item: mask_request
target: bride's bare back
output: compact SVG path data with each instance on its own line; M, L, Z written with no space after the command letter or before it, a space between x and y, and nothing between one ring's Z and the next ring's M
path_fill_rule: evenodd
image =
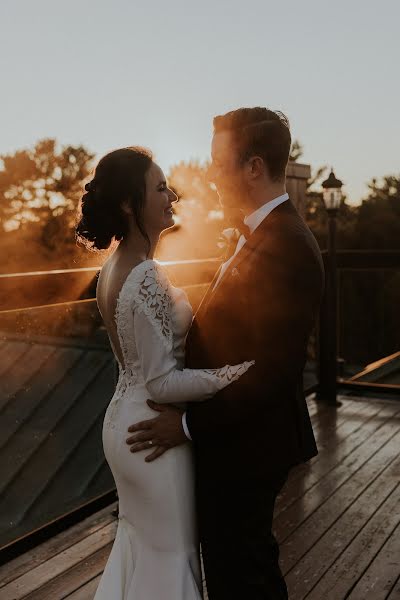
M117 300L127 277L131 271L140 261L129 264L125 261L112 255L104 264L100 272L97 285L96 298L99 311L101 315L113 348L122 367L125 368L123 356L117 331L115 316Z

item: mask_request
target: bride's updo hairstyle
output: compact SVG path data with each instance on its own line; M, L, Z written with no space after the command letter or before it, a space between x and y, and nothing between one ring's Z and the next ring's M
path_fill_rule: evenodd
M77 240L93 251L108 249L114 239L119 241L127 235L129 230L128 216L122 207L122 203L126 203L131 207L135 223L144 238L150 243L143 222L143 212L146 194L145 176L152 164L153 156L149 150L139 147L127 147L110 152L100 160L95 170L93 179L85 185L86 193L82 196L80 210L75 230Z

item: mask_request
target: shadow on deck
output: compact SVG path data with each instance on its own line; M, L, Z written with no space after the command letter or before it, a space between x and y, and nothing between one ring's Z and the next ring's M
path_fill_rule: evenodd
M400 403L376 398L359 398L342 396L343 405L338 409L317 404L312 396L307 400L320 453L307 464L293 470L277 502L273 528L281 546L281 566L286 578L290 600L344 600L394 600L400 597L400 459L398 451L400 444ZM116 520L112 513L114 506L110 506L0 568L0 597L4 600L28 598L32 600L88 600L93 598L102 571L111 548L116 528Z

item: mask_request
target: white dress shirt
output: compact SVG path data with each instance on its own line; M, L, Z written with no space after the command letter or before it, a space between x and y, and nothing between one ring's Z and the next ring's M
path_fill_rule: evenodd
M248 226L251 236L255 230L274 209L285 201L289 199L288 193L284 193L284 194L266 203L244 218L244 223ZM215 283L213 289L214 290L219 283L223 275L235 257L245 244L248 239L242 234L239 239L234 253L226 262L222 264L218 279ZM186 411L182 416L182 424L186 437L190 440L192 440L186 421Z

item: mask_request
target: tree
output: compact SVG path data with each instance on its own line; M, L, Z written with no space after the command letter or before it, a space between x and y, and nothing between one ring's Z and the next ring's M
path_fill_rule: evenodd
M0 220L1 226L6 234L2 241L6 246L21 249L21 255L13 257L13 269L18 269L18 264L23 264L24 269L42 267L51 261L59 267L76 254L76 249L73 229L79 200L82 194L83 182L91 172L94 155L82 146L58 146L55 139L42 139L31 149L25 149L0 157L3 167L0 171ZM10 267L10 256L3 254L3 261L7 259L8 265L0 264L2 272ZM27 243L34 252L24 253ZM40 260L43 264L37 265Z
M192 161L186 162L182 161L171 168L168 177L169 182L174 188L183 202L195 202L199 210L206 214L210 211L220 209L218 195L214 187L207 179L207 171L209 167L208 161L203 164L197 161Z
M159 256L164 259L207 258L217 256L220 252L217 245L219 235L224 226L224 216L215 187L207 180L207 171L209 166L207 162L202 164L197 161L182 162L171 168L168 177L169 185L173 187L179 198L179 202L174 205L177 225L174 229L170 231L167 237L163 237L158 252Z
M295 162L297 161L303 156L304 152L303 146L301 144L298 140L294 140L292 144L291 150L290 153L289 160Z
M82 182L89 174L94 156L82 147L65 146L58 150L55 139L45 139L40 141L30 150L22 150L10 155L4 155L0 157L4 167L0 172L0 195L2 224L5 230L17 229L33 222L46 224L51 217L55 217L76 208L82 189Z
M375 178L371 180L368 185L369 191L358 210L355 234L355 244L357 248L400 249L400 176L388 175L379 180Z

